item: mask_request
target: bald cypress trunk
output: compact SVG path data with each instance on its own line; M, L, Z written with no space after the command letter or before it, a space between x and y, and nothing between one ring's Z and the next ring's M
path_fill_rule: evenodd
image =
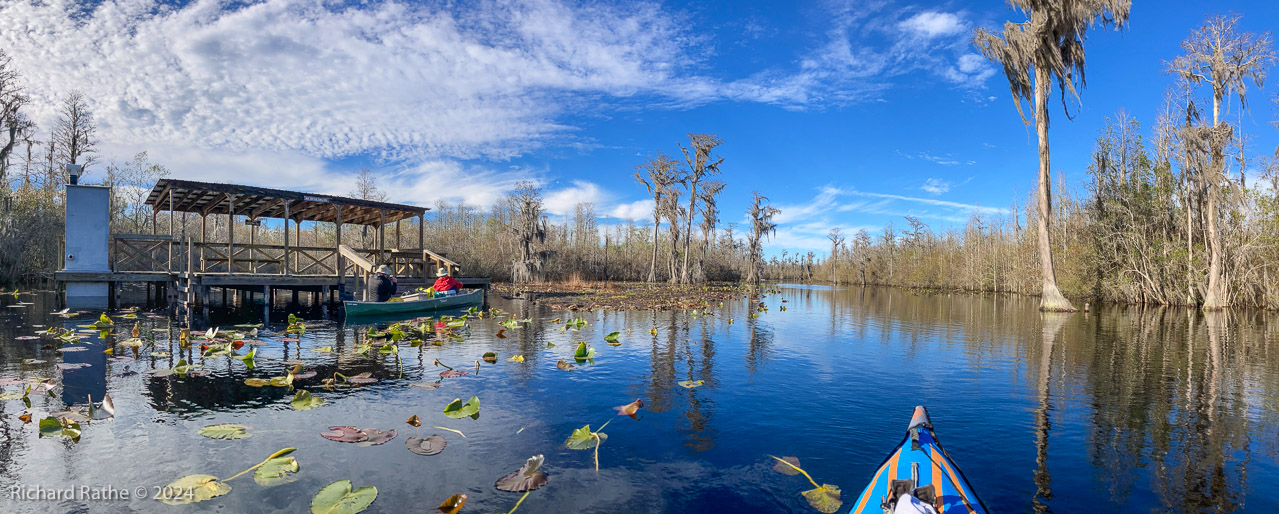
M1034 114L1037 133L1040 165L1039 170L1038 211L1037 221L1038 237L1038 248L1041 266L1042 284L1041 311L1072 311L1076 310L1068 299L1064 297L1057 286L1049 234L1049 226L1051 215L1051 175L1048 133L1049 123L1047 109L1048 89L1051 78L1048 69L1037 66L1035 70L1034 95Z

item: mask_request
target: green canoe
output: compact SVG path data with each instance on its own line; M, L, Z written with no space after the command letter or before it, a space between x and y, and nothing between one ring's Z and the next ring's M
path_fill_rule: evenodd
M409 313L462 308L483 304L484 292L481 288L460 293L456 295L436 298L390 302L374 302L344 301L343 305L347 316L373 315Z

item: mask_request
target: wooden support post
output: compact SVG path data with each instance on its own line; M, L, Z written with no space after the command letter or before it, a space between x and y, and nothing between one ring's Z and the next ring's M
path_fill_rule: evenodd
M343 223L342 216L342 206L335 206L337 211L336 214L336 238L335 249L337 273L339 283L343 283L345 278L344 259L338 249L342 244L342 227Z
M398 250L402 248L401 243L401 220L397 220L395 223L395 249Z
M228 222L227 262L228 266L228 274L234 274L234 227L235 195L228 195L228 214L227 218Z
M385 260L385 232L384 228L385 222L385 210L379 210L378 241L378 257L373 264L378 265L383 264Z
M285 200L284 205L284 250L282 262L282 274L286 276L290 275L289 259L290 251L289 221L291 200Z
M418 248L420 250L425 250L425 243L424 239L425 233L425 229L424 214L418 216L419 231Z
M269 323L269 318L271 305L270 298L270 285L264 285L262 291L264 301L263 312L263 323Z
M300 269L300 254L296 252L294 254L294 267ZM300 219L296 221L296 229L295 231L298 236L299 242L301 238L301 221Z
M170 216L169 217L169 234L170 238L168 242L168 249L167 270L171 272L174 270L173 261L174 259L173 252L174 220L174 208L173 189L168 189L168 200Z

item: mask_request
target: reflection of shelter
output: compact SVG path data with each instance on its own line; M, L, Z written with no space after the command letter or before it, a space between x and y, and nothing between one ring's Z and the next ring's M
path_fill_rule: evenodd
M86 272L65 267L56 277L71 289L73 283L109 283L118 297L118 285L127 282L155 284L184 306L207 305L211 288L272 295L275 289L311 291L327 301L344 290L362 291L376 266L389 265L404 285L410 286L432 280L437 267L457 273L459 264L423 247L425 207L241 185L162 179L152 189L145 203L152 208L151 234L110 234L109 270ZM350 225L376 228L375 248L354 248L343 242L343 229ZM303 221L330 228L334 237L332 246L303 245L299 244ZM256 240L263 219L282 219L282 244L261 243ZM211 217L225 216L225 231L212 238L207 227ZM402 232L402 222L416 218L417 235L411 243ZM161 234L157 214L169 211L168 234ZM485 285L487 280L461 279L466 286ZM199 229L187 226L189 218L198 217ZM236 231L240 217L247 226ZM72 245L69 231L68 248Z

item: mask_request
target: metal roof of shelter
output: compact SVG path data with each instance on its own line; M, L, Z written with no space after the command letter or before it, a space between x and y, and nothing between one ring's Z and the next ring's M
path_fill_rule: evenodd
M160 179L148 195L146 202L155 211L191 212L206 216L212 214L233 214L256 218L285 218L286 202L288 203L288 219L295 221L337 222L340 206L342 223L374 226L423 215L429 209L425 207L251 186L170 179Z

